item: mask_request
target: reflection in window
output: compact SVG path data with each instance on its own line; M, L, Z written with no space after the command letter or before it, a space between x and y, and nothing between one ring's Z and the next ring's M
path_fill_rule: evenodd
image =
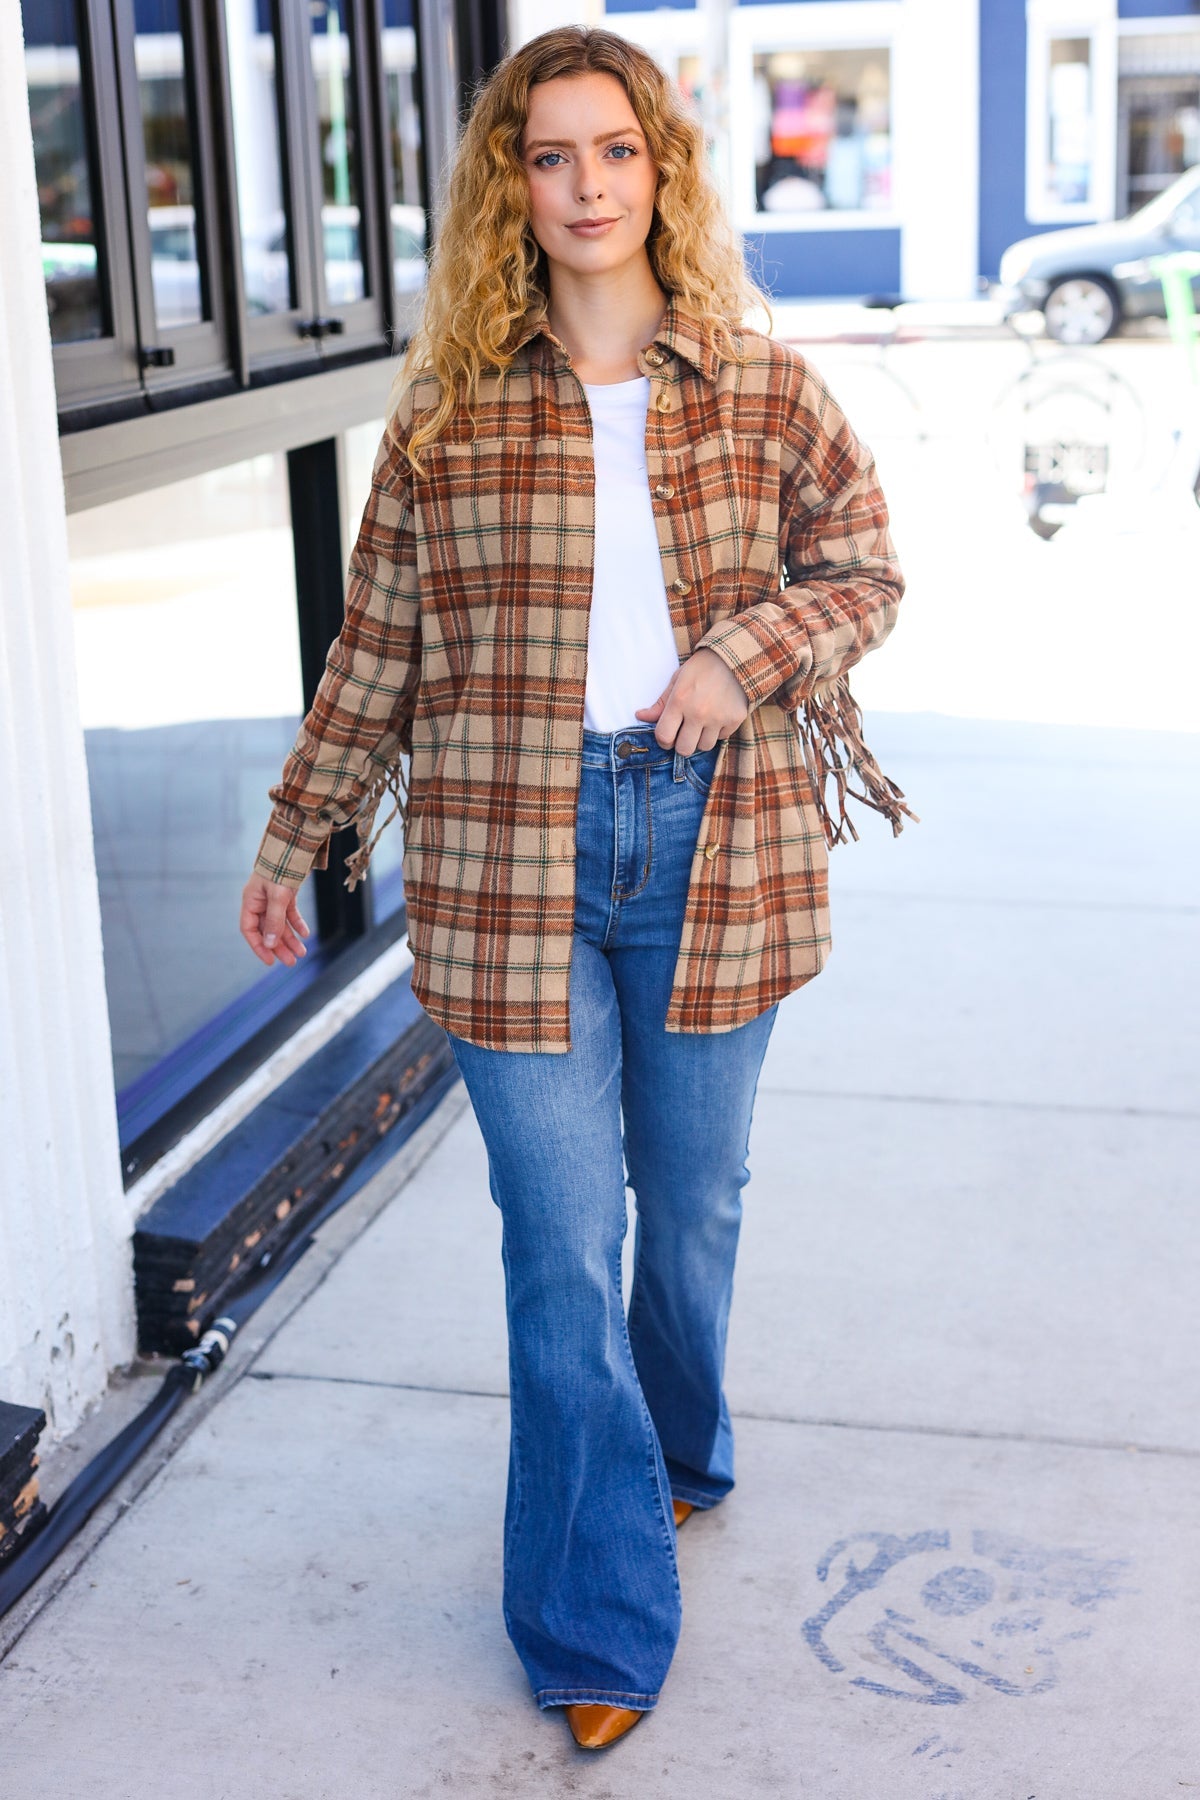
M1047 145L1044 200L1049 206L1090 205L1092 198L1092 122L1090 42L1087 38L1058 38L1050 40L1047 97Z
M41 223L42 257L52 340L56 344L103 336L112 331L102 303L99 237L94 209L96 188L90 153L91 122L86 113L82 78L78 5L74 0L43 0L38 6L24 5L25 57Z
M255 0L225 0L238 200L247 311L251 316L288 311L296 304L292 247L285 209L275 35L270 24L270 8Z
M1195 77L1190 82L1142 81L1128 98L1129 192L1133 204L1141 204L1157 195L1182 173L1200 162L1200 80Z
M162 329L199 322L210 315L197 244L197 203L196 155L190 76L181 29L178 0L138 0L135 53L145 161L153 291L157 324Z
M1191 33L1155 32L1144 35L1123 33L1118 40L1119 72L1119 111L1123 130L1118 137L1127 147L1126 167L1118 170L1118 192L1125 212L1151 201L1182 173L1200 163L1200 38Z
M322 221L326 295L329 305L346 304L363 299L365 291L364 266L360 233L361 195L359 186L354 92L350 40L342 22L339 0L309 0L307 8L311 27L311 56L316 95L322 188Z
M884 46L858 49L792 50L756 54L754 63L756 202L759 212L886 211L891 207L890 53Z
M675 61L674 73L677 85L691 106L697 117L701 117L704 100L704 67L702 57L696 53L679 54Z
M284 455L272 454L71 516L68 521L80 696L88 760L116 1080L126 1142L214 1068L298 991L298 978L316 965L315 906L304 892L300 902L313 933L309 958L290 971L257 963L237 931L239 900L270 810L267 789L277 781L303 712L292 543Z
M344 467L344 502L348 536L354 541L370 492L372 471L384 432L384 419L380 419L348 429L343 435ZM403 839L400 821L396 818L383 832L372 854L370 869L372 911L376 923L395 913L403 898L401 874ZM375 823L382 825L389 815L393 802L386 797Z
M425 190L421 124L417 93L416 43L413 28L392 22L398 11L395 0L385 0L382 51L388 107L388 145L392 171L393 202L391 210L393 274L397 316L397 335L404 338L415 326L427 274L423 197Z

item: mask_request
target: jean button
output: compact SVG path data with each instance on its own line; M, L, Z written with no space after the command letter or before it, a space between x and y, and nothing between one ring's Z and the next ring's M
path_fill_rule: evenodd
M628 741L622 741L617 747L616 752L617 756L623 760L627 760L631 753L631 747Z

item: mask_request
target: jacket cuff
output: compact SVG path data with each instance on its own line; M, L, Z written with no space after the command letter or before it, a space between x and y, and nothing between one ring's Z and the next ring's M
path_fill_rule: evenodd
M293 823L276 811L271 816L263 835L254 864L254 871L274 883L298 889L312 870L324 870L328 866L329 834L315 831L306 823Z
M710 649L721 657L742 686L752 709L769 698L787 681L807 672L813 664L813 652L805 637L798 656L795 630L785 637L768 619L757 616L752 607L711 630L696 644L695 649Z

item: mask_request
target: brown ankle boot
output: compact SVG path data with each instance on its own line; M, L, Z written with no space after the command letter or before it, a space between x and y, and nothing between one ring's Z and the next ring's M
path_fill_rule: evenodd
M674 1521L677 1528L685 1520L694 1509L693 1504L674 1497L673 1501Z
M572 1704L565 1707L568 1723L577 1744L586 1750L605 1747L630 1730L643 1716L643 1711L620 1708L604 1704Z

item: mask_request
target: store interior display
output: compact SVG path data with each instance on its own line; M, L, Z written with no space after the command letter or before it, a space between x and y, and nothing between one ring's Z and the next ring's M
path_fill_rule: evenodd
M850 50L787 50L760 52L754 59L754 149L757 209L764 212L883 211L891 206L890 55L884 46Z
M1094 156L1090 41L1084 37L1051 41L1048 87L1048 150L1046 180L1046 196L1048 203L1065 206L1090 203Z

